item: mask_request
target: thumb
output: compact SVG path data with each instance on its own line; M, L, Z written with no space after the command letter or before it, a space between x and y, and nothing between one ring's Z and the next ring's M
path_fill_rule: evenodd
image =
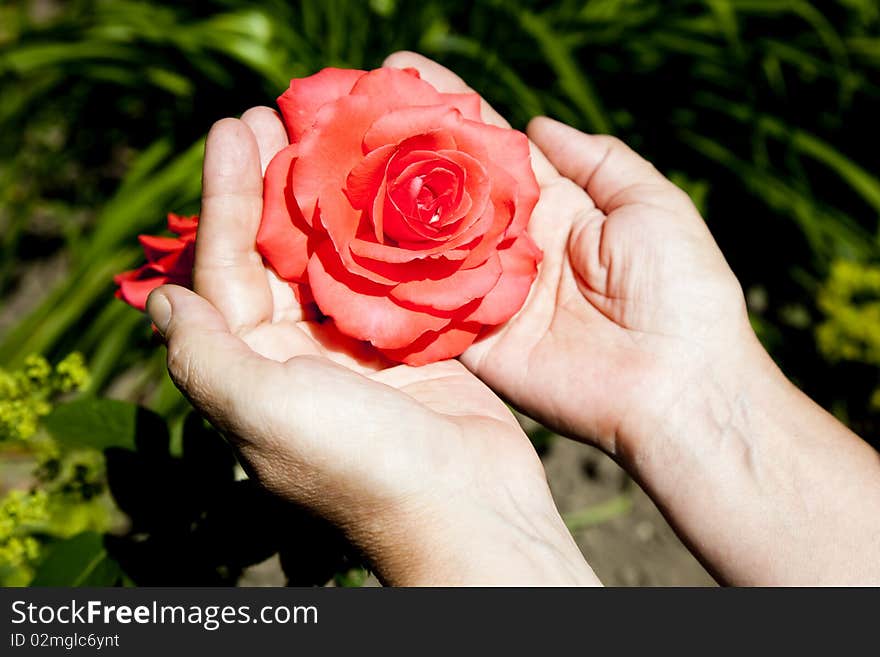
M146 306L147 312L166 342L168 370L174 383L188 399L219 428L242 436L241 418L247 417L241 405L252 399L256 389L268 380L273 363L256 354L239 338L230 332L223 317L211 303L188 289L172 285L165 285L154 290L149 296Z
M623 206L639 203L648 203L684 214L686 208L690 214L696 214L686 194L667 179L650 163L617 138L606 135L592 135L581 132L563 123L544 117L537 117L530 122L527 131L529 136L538 146L562 175L570 179L586 191L596 206L606 215Z

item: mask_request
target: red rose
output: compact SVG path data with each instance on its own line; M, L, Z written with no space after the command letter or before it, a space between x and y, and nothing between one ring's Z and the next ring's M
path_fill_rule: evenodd
M458 356L473 342L484 327L505 322L523 305L542 255L525 230L540 191L530 166L528 141L522 133L481 122L478 95L439 93L413 70L383 68L369 72L328 68L310 77L295 80L277 101L292 143L276 155L265 173L263 214L256 245L266 261L304 299L312 298L320 311L346 335L369 342L393 360L415 365Z
M147 263L138 269L121 273L114 277L114 282L119 286L116 292L116 296L136 308L144 311L147 298L152 290L166 283L176 284L191 288L198 216L182 217L175 214L168 214L167 220L169 229L180 237L176 238L142 235L138 238L144 250Z

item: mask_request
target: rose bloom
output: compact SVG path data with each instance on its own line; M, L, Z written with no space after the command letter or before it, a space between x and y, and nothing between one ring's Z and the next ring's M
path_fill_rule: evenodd
M383 68L368 72L327 68L310 77L294 80L277 102L291 142L270 163L265 175L263 213L257 240L258 250L280 279L290 284L302 302L312 303L345 335L371 343L390 360L418 365L460 355L486 328L509 320L525 302L542 254L525 230L540 192L530 165L528 139L520 132L484 124L480 117L480 98L475 94L440 94L413 69Z
M114 277L114 281L117 285L116 297L140 310L144 311L147 298L153 289L167 283L181 285L191 289L198 216L182 217L175 214L167 214L168 228L179 237L168 237L140 235L138 239L144 250L147 263L135 270L124 272Z

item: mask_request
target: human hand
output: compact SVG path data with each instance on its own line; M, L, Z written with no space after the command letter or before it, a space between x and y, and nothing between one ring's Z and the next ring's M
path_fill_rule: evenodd
M741 288L689 198L634 152L614 138L588 135L543 117L531 122L528 133L533 141L532 162L542 193L528 229L545 254L538 278L523 308L510 322L469 349L460 359L484 381L537 419L565 433L593 442L615 456L646 489L682 537L720 581L738 584L864 584L878 581L877 538L880 534L880 462L875 451L792 385L762 348L750 327ZM388 65L419 68L421 76L443 92L460 92L468 89L457 75L413 53L398 53L387 60ZM484 119L506 126L503 118L484 104Z
M561 521L551 497L539 458L506 406L456 360L421 367L389 366L326 324L304 315L291 289L268 271L254 247L262 205L262 170L287 141L283 126L272 110L254 107L240 121L229 119L216 123L207 141L193 292L174 286L162 286L149 297L147 310L168 344L168 364L173 380L203 414L232 440L251 474L273 492L310 509L338 525L365 554L384 581L395 584L468 583L598 583Z
M648 441L660 417L682 396L684 388L699 381L707 368L742 365L734 360L760 349L750 327L741 289L691 200L647 162L614 137L588 135L546 118L533 119L527 132L533 141L532 162L542 192L528 229L545 254L539 276L524 307L511 321L469 349L460 359L485 382L531 416L564 433L594 442L612 454L634 458ZM463 92L468 87L450 71L419 55L405 52L390 56L386 65L418 68L422 77L444 92ZM484 103L484 120L506 126L507 122Z

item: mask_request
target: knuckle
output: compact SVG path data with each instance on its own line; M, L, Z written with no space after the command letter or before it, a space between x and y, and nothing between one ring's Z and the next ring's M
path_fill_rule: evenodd
M615 151L628 150L628 146L619 137L612 135L602 135L600 138L604 147L611 151Z
M599 150L603 153L602 162L616 161L620 158L626 158L631 151L630 147L621 139L612 135L596 135L595 137L598 141Z
M167 362L169 373L175 385L183 391L196 403L201 403L209 399L209 387L198 365L193 344L187 339L170 341L168 349Z
M665 192L672 208L681 213L696 213L697 209L690 195L683 189L667 179L663 179L668 183Z

